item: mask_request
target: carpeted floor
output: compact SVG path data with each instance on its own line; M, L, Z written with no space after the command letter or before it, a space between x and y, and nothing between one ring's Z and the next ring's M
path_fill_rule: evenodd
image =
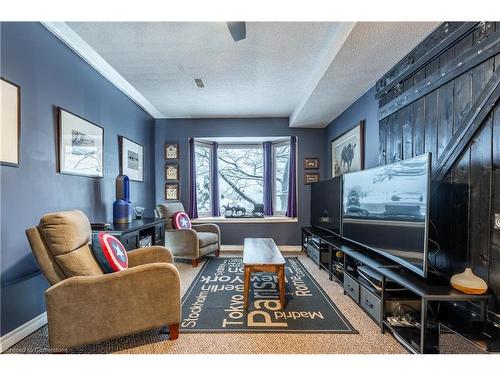
M280 354L306 354L339 353L367 354L392 353L402 354L407 352L389 333L381 334L378 326L349 297L344 295L341 285L328 279L328 274L323 270L319 270L317 266L301 252L300 256L294 252L289 256L298 256L306 268L359 333L350 335L342 334L318 334L274 333L270 334L232 333L203 334L197 333L181 333L178 340L172 341L167 341L167 335L160 334L156 331L151 331L105 342L97 345L89 345L78 348L69 353L88 353L163 354L228 354L232 353L247 354L271 353ZM10 354L21 353L49 353L47 326L45 326L24 339L5 352ZM182 294L184 294L199 271L202 267L193 268L190 264L182 263L176 264L181 275ZM241 253L231 254L223 252L222 256L241 256Z

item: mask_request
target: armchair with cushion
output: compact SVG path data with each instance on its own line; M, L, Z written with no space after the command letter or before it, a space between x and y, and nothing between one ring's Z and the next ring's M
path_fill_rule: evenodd
M160 217L166 219L166 224L165 243L167 247L171 249L174 256L179 258L190 259L193 267L196 267L200 258L212 253L218 258L220 250L220 228L215 224L193 224L191 229L174 229L172 225L172 216L177 212L185 212L183 205L179 202L157 205L157 210Z
M37 227L27 229L26 233L34 255L43 273L51 285L45 292L50 347L63 349L89 344L161 327L168 326L170 339L176 339L181 318L180 305L180 283L179 274L173 263L172 253L166 248L155 246L135 250L128 252L129 268L118 272L104 274L93 256L90 243L91 229L89 221L83 213L75 210L44 215Z

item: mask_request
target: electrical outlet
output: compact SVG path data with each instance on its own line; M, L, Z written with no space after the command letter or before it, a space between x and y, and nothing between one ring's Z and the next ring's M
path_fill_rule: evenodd
M500 229L500 215L499 213L495 213L495 219L494 228L496 229Z

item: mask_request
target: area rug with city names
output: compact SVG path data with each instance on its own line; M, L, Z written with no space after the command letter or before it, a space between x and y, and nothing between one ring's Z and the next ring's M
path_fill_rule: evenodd
M277 277L274 273L252 273L248 310L243 308L243 265L242 258L220 258L208 259L182 299L182 321L180 327L181 332L246 332L250 333L261 332L300 333L358 333L308 272L297 258L286 258L285 272L286 282L286 307L282 309L279 300Z

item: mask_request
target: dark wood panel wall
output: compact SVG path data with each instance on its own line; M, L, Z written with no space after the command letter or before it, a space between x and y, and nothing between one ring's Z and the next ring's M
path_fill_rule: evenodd
M434 176L431 200L431 220L430 237L440 245L430 244L430 266L448 275L460 272L468 265L481 277L485 279L494 295L489 306L491 313L500 314L500 230L494 228L495 213L500 214L500 112L498 98L484 94L490 87L497 87L500 74L500 24L492 22L476 23L444 23L417 48L419 59L403 59L405 69L411 75L407 75L397 66L377 83L377 96L379 100L379 164L384 164L419 155L428 152L432 153L433 171L443 164L445 159L452 155L451 166L445 174ZM488 97L488 106L478 128L467 127L470 117L481 109L479 102ZM459 154L450 153L450 144L458 144L463 135L462 128L470 139L460 150ZM454 32L458 29L462 34L453 36L453 40L443 44L450 32L444 32L446 27ZM432 49L441 44L446 46L433 55L425 54L425 48ZM418 65L419 69L411 69L408 62Z

